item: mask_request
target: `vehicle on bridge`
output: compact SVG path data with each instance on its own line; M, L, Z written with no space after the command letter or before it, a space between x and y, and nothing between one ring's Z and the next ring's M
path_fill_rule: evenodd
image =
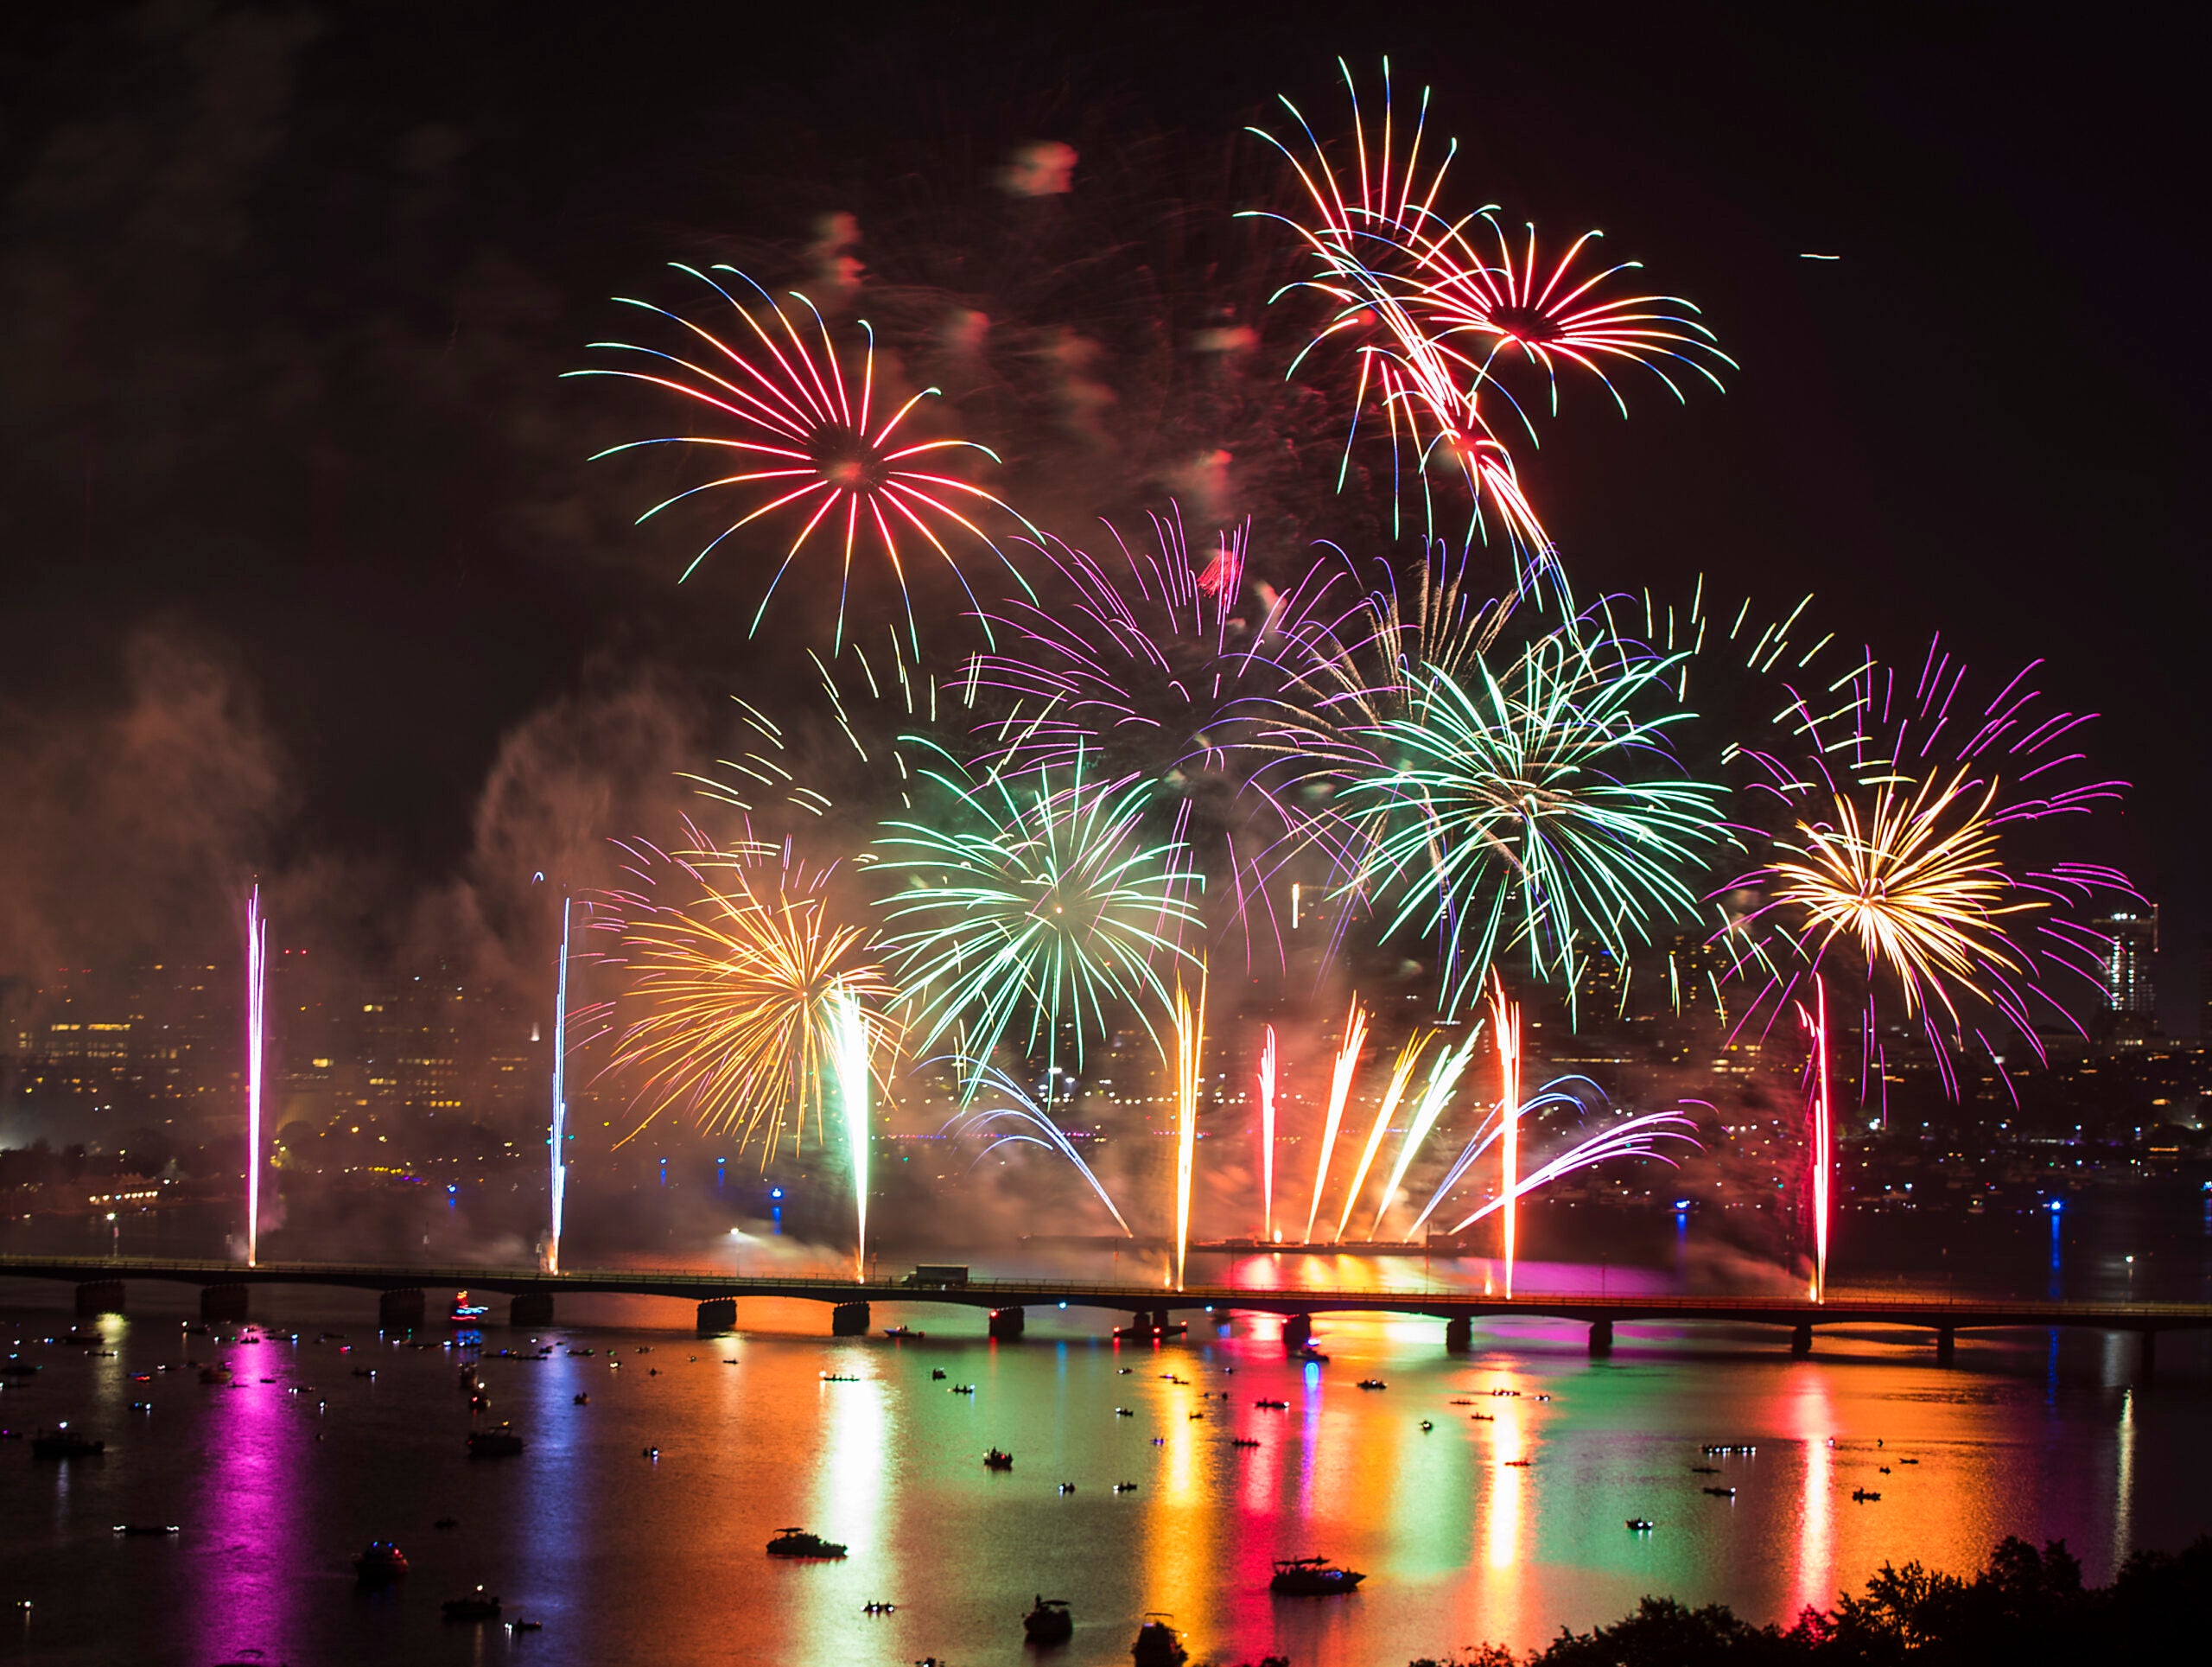
M966 1288L970 1283L970 1269L968 1266L948 1264L919 1264L901 1282L911 1288L955 1289Z

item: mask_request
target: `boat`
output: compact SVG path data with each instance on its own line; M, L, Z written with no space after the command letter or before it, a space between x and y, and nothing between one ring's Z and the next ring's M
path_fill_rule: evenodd
M1281 1595L1325 1596L1350 1593L1365 1578L1363 1573L1336 1567L1326 1557L1317 1556L1275 1561L1269 1590Z
M1300 1350L1296 1358L1303 1363L1328 1364L1332 1358L1326 1353L1309 1345Z
M469 1302L467 1290L456 1291L453 1307L449 1315L449 1322L454 1327L479 1327L490 1309L487 1304Z
M1135 1416L1134 1409L1118 1407L1114 1409L1115 1416L1121 1417L1129 1417Z
M1023 1618L1025 1640L1031 1645L1046 1645L1064 1642L1071 1638L1074 1628L1069 1604L1065 1600L1044 1600L1040 1594L1036 1597L1034 1606Z
M472 1432L467 1439L467 1450L471 1458L492 1458L519 1455L524 1450L524 1439L512 1432L511 1425L503 1423L495 1428Z
M949 1391L957 1395L973 1396L976 1391L975 1384L950 1385Z
M1869 1491L1863 1488L1854 1488L1851 1496L1854 1502L1878 1502L1882 1496L1878 1492Z
M118 1524L114 1526L114 1533L124 1537L147 1537L173 1536L181 1532L177 1524Z
M883 1328L883 1335L889 1339L918 1340L925 1338L925 1332L901 1325Z
M448 1516L437 1518L433 1524L434 1529L441 1530L448 1530L455 1529L459 1526L459 1519Z
M353 1561L359 1583L365 1585L386 1584L408 1573L408 1562L401 1549L393 1542L380 1540L369 1543L362 1553Z
M198 1379L200 1384L209 1385L226 1384L232 1381L233 1375L229 1366L218 1365L201 1368L198 1374Z
M1633 1517L1626 1520L1626 1527L1630 1531L1640 1533L1649 1532L1653 1530L1654 1524L1649 1519L1640 1517Z
M829 1372L819 1373L820 1380L826 1383L854 1383L861 1381L858 1375L852 1374Z
M572 1397L572 1404L581 1406L590 1404L588 1392L578 1392Z
M511 1634L533 1633L542 1630L543 1623L534 1620L519 1618L505 1623L505 1630Z
M71 1430L64 1424L53 1430L35 1434L32 1439L32 1450L35 1457L41 1459L67 1459L102 1455L105 1451L105 1441L90 1438Z
M1705 1493L1717 1498L1734 1498L1737 1490L1733 1486L1707 1486L1701 1490Z
M1146 1323L1114 1328L1112 1335L1115 1339L1146 1340L1186 1335L1188 1331L1187 1323L1171 1321L1164 1325Z
M1179 1635L1173 1626L1171 1615L1157 1612L1145 1615L1130 1651L1135 1667L1181 1667L1189 1658Z
M1257 1448L1262 1445L1256 1439L1245 1437L1236 1437L1231 1440L1230 1445L1235 1447L1243 1448Z
M375 1368L358 1367L352 1369L351 1374L356 1378L372 1380L377 1376ZM207 1381L207 1374L203 1372L202 1377L203 1381Z
M1133 1492L1138 1490L1138 1484L1133 1481L1121 1481L1113 1485L1113 1492L1117 1494L1127 1492Z
M1255 1408L1263 1409L1287 1410L1288 1402L1282 1400L1263 1398L1254 1401Z
M1359 1379L1356 1387L1368 1390L1387 1390L1388 1384L1382 1380L1373 1378Z
M1009 1453L1002 1451L994 1447L987 1452L982 1461L985 1468L995 1471L1010 1471L1014 1465L1014 1456Z
M449 1622L476 1623L498 1619L502 1604L498 1595L487 1594L480 1584L472 1594L445 1600L442 1607L443 1618Z
M798 1527L786 1527L779 1530L776 1537L766 1544L766 1554L772 1556L807 1559L842 1559L847 1556L849 1548L843 1543L829 1541Z
M1433 1430L1433 1425L1432 1421L1425 1419L1421 1421L1420 1427L1423 1432L1429 1432Z
M932 1369L931 1376L932 1381L943 1381L945 1378L947 1373L942 1369Z

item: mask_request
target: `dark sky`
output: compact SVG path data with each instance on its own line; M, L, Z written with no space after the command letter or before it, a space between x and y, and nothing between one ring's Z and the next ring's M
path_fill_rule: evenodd
M556 380L610 324L607 296L653 286L662 261L736 243L796 247L822 213L962 147L1118 131L1216 149L1281 90L1333 115L1335 54L1436 86L1437 124L1461 137L1460 183L1560 233L1592 224L1703 311L1743 370L1684 409L1646 388L1626 424L1586 400L1525 470L1581 584L1682 589L1694 574L1783 603L1810 589L1840 632L1907 656L1936 629L1993 673L2039 656L2054 696L2100 711L2099 756L2134 784L2126 861L2168 913L2162 980L2169 1021L2192 1031L2208 793L2202 544L2207 349L2191 326L2202 252L2201 25L2055 17L2033 9L1844 8L1332 7L784 8L523 5L235 6L51 9L12 22L0 56L0 489L7 519L0 716L18 799L10 859L143 910L245 844L293 871L372 873L378 899L432 892L485 852L485 811L529 726L658 676L703 683L743 674L741 588L675 591L689 548L629 523L635 487L583 462L612 433L589 386ZM5 929L51 940L74 929L25 911ZM617 730L644 767L667 737ZM196 855L164 866L143 854L173 836ZM213 728L222 746L178 762Z

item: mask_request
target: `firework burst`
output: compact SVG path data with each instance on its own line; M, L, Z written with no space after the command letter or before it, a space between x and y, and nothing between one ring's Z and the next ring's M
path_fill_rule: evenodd
M893 995L870 932L837 918L824 873L812 873L776 848L721 849L702 839L694 849L672 854L628 845L633 885L607 895L593 925L615 939L601 958L629 974L608 1072L639 1077L638 1132L664 1111L686 1114L705 1131L734 1133L741 1148L758 1141L765 1166L785 1137L803 1142L810 1121L820 1139L831 1106L866 1119L851 1078L854 1059L868 1062L880 1047L896 1047L899 1027L881 1010Z
M915 818L887 821L877 843L883 856L873 871L897 885L882 897L887 934L923 1049L957 1032L960 1053L971 1061L989 1061L1003 1040L1056 1058L1062 1024L1071 1027L1078 1067L1086 1036L1103 1032L1113 1011L1131 1009L1157 1040L1152 1011L1169 1000L1159 965L1192 958L1178 939L1198 921L1185 850L1179 842L1151 840L1143 830L1154 789L1141 779L1094 783L1080 754L1065 772L976 775L948 755L929 769Z
M732 468L649 507L639 522L704 493L734 493L751 505L700 550L683 572L686 578L723 542L757 521L779 513L798 525L753 617L754 633L785 575L817 535L840 552L839 601L833 650L840 646L855 554L872 548L885 563L900 593L913 652L921 652L907 582L907 561L918 545L939 558L975 600L946 539L958 531L998 552L989 535L968 512L986 506L1013 514L991 492L941 470L943 455L967 450L999 461L988 447L965 439L914 439L906 429L918 405L940 391L926 388L894 404L879 398L874 331L861 320L857 374L849 375L827 321L804 295L791 294L810 328L804 328L769 291L732 267L716 266L734 284L678 264L729 304L739 326L728 340L654 302L616 298L675 323L694 339L690 356L620 341L593 343L593 347L654 361L654 369L594 368L565 374L621 378L670 392L710 414L728 431L666 436L611 447L598 457L669 443L728 453Z
M1372 738L1379 767L1352 779L1339 797L1342 815L1370 818L1371 845L1354 885L1396 904L1390 932L1415 921L1440 944L1446 1014L1483 983L1500 948L1523 945L1538 978L1557 972L1573 987L1586 938L1618 955L1649 938L1652 924L1694 912L1697 898L1682 876L1697 872L1719 834L1719 787L1685 778L1673 767L1667 731L1688 716L1670 703L1669 684L1679 658L1643 653L1586 615L1547 633L1496 673L1478 657L1458 678L1428 666L1417 674L1408 713L1379 724Z

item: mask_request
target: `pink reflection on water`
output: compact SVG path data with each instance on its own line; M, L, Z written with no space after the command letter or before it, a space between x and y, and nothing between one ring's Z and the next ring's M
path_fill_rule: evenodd
M312 1482L301 1474L306 1445L314 1438L283 1384L257 1382L261 1349L238 1351L229 1361L238 1381L206 1390L209 1451L196 1495L213 1512L198 1531L222 1551L204 1562L188 1589L186 1626L205 1659L298 1659L304 1642L297 1600L310 1590L300 1564L302 1540L300 1500Z

